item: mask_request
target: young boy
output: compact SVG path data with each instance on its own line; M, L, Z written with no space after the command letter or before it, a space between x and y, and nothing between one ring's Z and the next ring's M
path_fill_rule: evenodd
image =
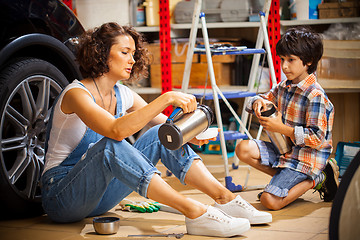
M334 113L334 108L323 89L317 82L314 73L323 53L323 48L321 36L305 27L296 27L288 30L277 43L276 50L281 59L281 68L288 79L281 82L267 93L253 97L246 109L253 112L258 118L261 125L268 131L277 132L289 137L293 144L292 149L288 152L281 155L272 143L259 140L243 140L236 147L236 154L239 159L255 168L272 176L270 183L266 186L263 193L259 194L261 203L269 209L278 210L288 205L310 189L314 188L320 192L320 197L327 201L333 200L338 187L338 168L335 160L328 160L329 156L332 151L332 129ZM276 118L262 117L260 112L267 109L266 104L270 102L274 104L279 113Z

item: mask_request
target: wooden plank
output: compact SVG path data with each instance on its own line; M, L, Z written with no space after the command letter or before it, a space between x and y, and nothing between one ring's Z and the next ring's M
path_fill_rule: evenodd
M360 59L360 40L325 40L323 41L324 45L324 50L323 57L342 58L349 58Z
M360 80L347 80L335 79L331 79L319 78L318 81L321 86L326 90L350 90L359 90L360 92Z
M360 112L359 114L360 106L360 98L358 93L344 93L344 104L343 108L345 109L344 124L344 139L347 141L359 141L360 139Z
M333 103L335 110L333 129L333 143L334 151L332 156L334 156L337 144L341 141L346 142L360 141L360 93L328 93L329 99Z

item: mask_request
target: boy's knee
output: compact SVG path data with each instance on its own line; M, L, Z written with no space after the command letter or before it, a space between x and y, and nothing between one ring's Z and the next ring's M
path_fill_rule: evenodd
M238 144L237 145L235 151L238 158L242 161L246 161L250 156L250 141L248 140L243 140Z
M281 202L282 198L276 196L270 193L264 192L263 193L260 198L260 201L262 205L271 210L279 210L283 207L282 206Z

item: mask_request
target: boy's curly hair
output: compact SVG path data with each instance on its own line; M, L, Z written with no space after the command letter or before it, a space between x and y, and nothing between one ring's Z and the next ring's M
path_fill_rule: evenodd
M323 46L322 39L321 35L317 33L312 31L309 27L299 26L288 29L278 42L276 46L276 51L278 56L287 56L294 55L299 57L302 61L304 65L311 63L307 71L310 74L316 71L318 63L323 55Z
M108 60L111 47L116 43L116 38L119 36L126 35L130 36L134 39L136 51L134 57L135 63L133 66L129 81L134 83L144 77L145 79L148 75L148 66L150 63L150 55L148 51L144 46L144 37L131 26L121 26L114 22L109 22L91 30L86 31L80 38L77 50L77 60L80 66L80 70L84 78L96 78L103 75L105 73L109 72Z

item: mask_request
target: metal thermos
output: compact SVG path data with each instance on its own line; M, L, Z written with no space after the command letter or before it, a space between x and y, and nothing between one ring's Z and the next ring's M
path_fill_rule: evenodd
M288 152L292 149L292 142L289 137L283 135L283 134L276 132L266 131L266 132L269 137L271 141L275 146L278 150L280 154L284 154ZM268 104L268 110L263 111L261 112L261 116L267 117L271 117L273 118L277 116L277 111L274 105L272 104ZM270 106L270 110L269 108Z
M206 105L198 105L197 109L190 113L183 113L182 108L176 108L169 117L166 122L159 128L158 135L161 143L167 148L171 150L176 150L199 134L204 131L212 124L214 117L212 110Z

